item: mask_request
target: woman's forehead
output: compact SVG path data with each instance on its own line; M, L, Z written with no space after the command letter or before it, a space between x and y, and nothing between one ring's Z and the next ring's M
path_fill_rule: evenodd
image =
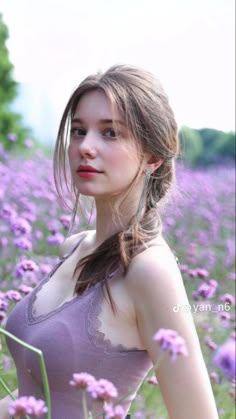
M115 110L110 101L106 95L102 90L94 90L96 91L91 91L84 94L80 99L75 109L74 113L73 118L77 118L85 121L90 119L94 119L104 121L121 120L121 119Z

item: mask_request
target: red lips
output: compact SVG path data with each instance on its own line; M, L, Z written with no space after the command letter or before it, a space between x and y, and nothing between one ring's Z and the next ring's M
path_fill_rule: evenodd
M100 173L102 172L93 167L89 165L80 165L77 170L77 172L95 172Z

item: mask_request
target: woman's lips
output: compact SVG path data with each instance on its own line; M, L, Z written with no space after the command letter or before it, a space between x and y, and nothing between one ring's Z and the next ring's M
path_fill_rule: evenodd
M94 177L95 176L101 173L102 172L90 171L79 171L77 172L79 177L86 178Z

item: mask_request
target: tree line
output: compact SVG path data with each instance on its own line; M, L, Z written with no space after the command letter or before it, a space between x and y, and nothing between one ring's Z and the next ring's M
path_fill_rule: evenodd
M235 161L235 132L225 132L210 128L194 129L185 126L181 128L179 133L180 143L180 158L186 161L190 166L205 166L215 164L227 164Z
M11 108L14 101L18 93L18 85L13 76L14 66L10 61L8 48L6 44L9 36L8 29L0 13L0 141L6 149L10 149L13 145L11 141L14 135L17 137L17 147L23 147L26 138L31 138L36 144L36 139L33 138L32 130L24 125L21 115L13 112ZM180 159L185 161L190 165L194 166L214 164L227 162L235 159L235 133L231 132L227 133L213 129L208 128L200 129L194 129L187 127L182 127L179 133L181 148L180 155ZM37 140L37 145L40 143Z

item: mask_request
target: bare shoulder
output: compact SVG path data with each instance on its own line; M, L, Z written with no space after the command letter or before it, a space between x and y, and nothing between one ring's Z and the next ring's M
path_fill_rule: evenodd
M143 287L152 289L150 288L157 286L166 286L172 282L183 282L177 262L176 257L164 239L161 238L139 254L131 261L127 278L131 288L137 289L138 287L140 292Z
M77 233L70 236L66 238L64 242L60 245L59 250L59 257L61 258L70 251L70 250L79 240L79 239L88 234L90 233L86 231L82 231L82 232Z

